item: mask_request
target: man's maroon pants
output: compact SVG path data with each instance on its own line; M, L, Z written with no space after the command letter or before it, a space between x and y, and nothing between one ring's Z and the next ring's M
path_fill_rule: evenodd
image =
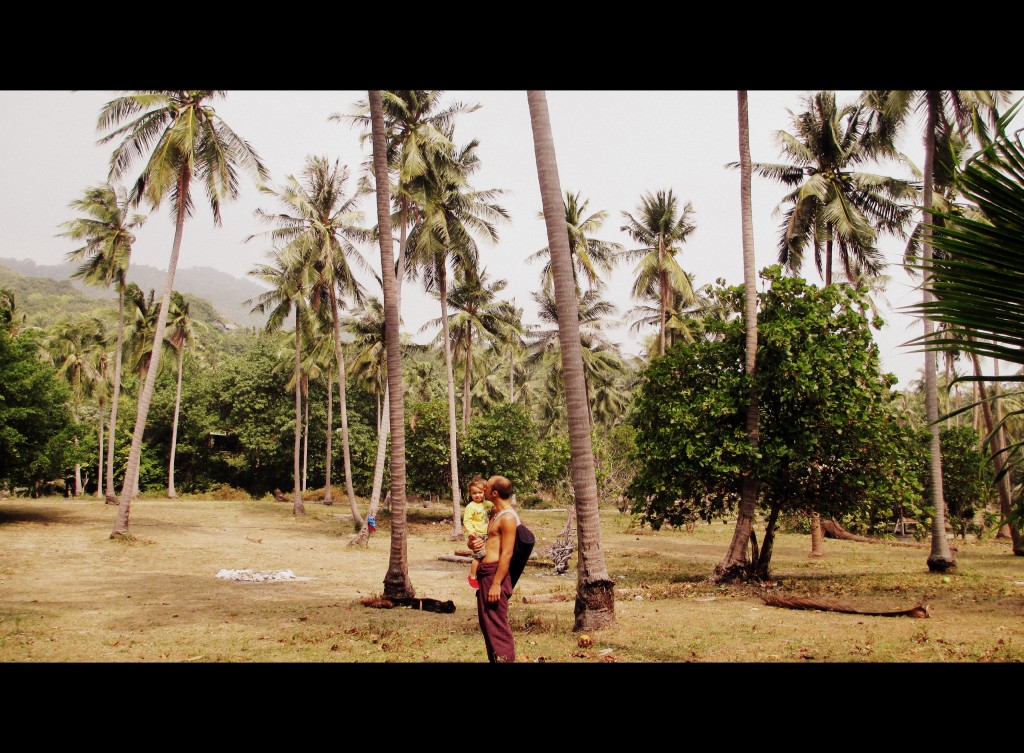
M477 572L479 587L477 594L479 623L485 642L489 662L494 663L515 662L515 646L508 614L508 602L512 592L511 578L507 572L501 584L501 594L497 602L488 602L487 594L492 585L497 568L497 562L479 564Z

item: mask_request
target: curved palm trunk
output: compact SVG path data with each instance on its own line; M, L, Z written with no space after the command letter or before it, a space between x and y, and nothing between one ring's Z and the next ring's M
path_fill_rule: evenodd
M109 503L115 497L114 472L114 460L115 438L121 381L122 359L124 328L124 286L121 284L119 291L119 322L117 340L117 347L115 355L114 383L108 430L107 450L106 483L105 493Z
M333 498L331 486L332 480L332 476L333 450L332 446L333 418L333 374L328 374L327 384L328 390L328 399L326 429L325 468L325 493L323 503L326 506L333 506Z
M293 458L294 498L293 503L293 515L304 515L304 505L301 490L301 467L300 463L302 424L301 375L301 338L300 317L298 304L295 308L295 424Z
M174 472L175 468L176 445L180 410L183 363L183 357L185 348L184 341L179 348L175 406L173 416L169 464L167 498L178 498L175 486Z
M165 284L157 319L149 365L143 387L139 396L137 414L126 470L118 505L118 513L110 538L116 538L129 535L130 507L131 501L138 486L143 436L157 376L177 262L179 257L185 217L186 203L182 197L176 216L175 231ZM178 178L177 196L187 197L191 174L186 171Z
M442 265L439 274L439 288L444 346L448 398L450 466L453 507L453 524L451 540L460 540L463 536L461 504L457 451L457 426L455 402L454 379L448 317L446 271Z
M462 431L466 433L469 418L471 403L471 384L472 328L467 324L466 329L465 364L463 390L462 421Z
M308 487L308 450L309 428L309 414L310 408L309 404L308 377L303 377L303 389L302 393L305 400L303 411L303 423L302 470L302 491L305 492Z
M347 414L346 381L346 374L344 356L341 341L340 318L335 285L330 286L330 298L332 314L332 324L334 335L335 354L337 363L339 390L339 409L342 431L342 440L343 462L346 490L354 519L361 527L363 522L357 505L352 478L350 454L350 445Z
M383 412L379 413L378 420L378 442L370 504L368 508L367 522L362 525L357 535L349 542L349 546L368 544L371 533L368 523L371 519L375 520L380 504L387 439L389 431L388 414L389 409L388 390L385 384L383 407Z
M659 246L658 250L659 256L659 314L660 318L659 339L659 355L664 355L666 350L666 338L667 304L666 296L667 276L664 269L665 248L664 235L659 233L658 240Z
M751 168L749 141L748 100L746 91L737 91L740 168L741 220L745 299L745 371L750 381L746 431L751 446L755 451L759 443L759 394L756 384L757 327L756 264L752 217ZM716 565L709 580L714 583L745 579L751 564L757 565L757 555L748 561L748 546L757 548L753 525L760 483L753 468L743 476L741 496L736 525L729 549L724 559ZM768 578L768 563L764 561L761 571L762 577Z
M99 499L103 497L103 481L104 431L104 423L105 407L102 401L100 401L98 413L99 422L98 427L98 450L97 473L97 484L94 496Z
M946 511L943 492L940 435L936 374L936 352L926 348L924 376L926 415L931 437L929 447L930 460L931 502L934 512L931 525L931 547L927 565L930 572L943 572L956 566L955 558L949 545L946 530ZM931 208L933 197L933 180L935 148L935 136L940 102L938 92L931 91L927 93L928 109L925 143L923 205ZM932 257L931 235L932 217L926 210L923 214L922 275L927 281ZM931 339L934 331L934 324L928 316L922 316L926 343ZM922 285L925 308L931 300L932 296L927 285Z
M385 320L385 336L387 356L388 387L391 397L389 416L392 441L391 456L391 543L388 569L384 579L384 597L411 597L415 595L409 576L406 546L406 479L404 393L401 370L399 289L393 265L393 243L389 211L390 199L384 121L379 91L369 90L369 99L371 114L374 170L376 186L376 204L378 224Z
M608 574L601 545L599 507L579 329L578 304L561 191L545 92L529 90L528 97L542 205L550 251L559 327L559 338L570 436L571 464L578 532L578 573L574 630L594 630L614 623L614 585Z
M1003 426L998 433L993 433L999 421L997 402L990 403L984 383L980 381L975 384L978 389L984 419L988 434L993 435L989 453L992 457L992 461L997 475L1002 472L1005 465L1005 451L1006 444ZM1010 474L1006 473L1002 476L997 484L1000 512L1004 519L1009 520L1012 512L1012 500ZM1009 529L1014 555L1024 554L1024 540L1017 525L1005 524ZM970 353L976 375L981 376L981 371L979 357L974 353Z

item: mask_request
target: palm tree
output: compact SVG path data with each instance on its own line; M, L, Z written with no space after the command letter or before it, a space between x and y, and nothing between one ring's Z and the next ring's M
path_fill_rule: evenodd
M111 401L107 445L105 494L109 502L114 502L114 448L121 383L122 357L125 324L124 315L126 280L135 236L132 231L144 224L146 217L140 214L128 215L128 199L126 190L106 184L86 189L82 198L72 202L69 206L85 215L63 224L67 231L62 236L84 242L83 246L68 253L67 260L82 263L72 276L82 279L88 284L108 287L113 284L117 286L119 315L117 340L114 359L113 390Z
M833 256L836 251L848 279L880 274L885 264L876 243L879 232L901 235L910 217L910 210L898 202L916 198L916 187L912 182L855 170L861 165L885 154L885 144L871 128L869 111L860 105L837 106L834 92L823 91L802 99L807 109L798 116L790 112L795 132L778 131L776 135L782 153L793 161L786 163L751 163L752 173L778 181L792 190L779 203L790 205L784 216L778 251L779 262L796 274L800 273L808 244L812 247L816 266L825 284L832 284Z
M185 350L195 345L195 330L200 324L194 321L190 315L189 304L178 291L172 291L168 326L168 341L178 354L175 405L173 414L172 431L168 470L168 479L167 498L178 498L175 486L174 473L178 426L180 410L182 381Z
M409 269L414 275L420 267L423 272L425 290L436 293L441 309L442 339L444 346L449 417L449 448L453 513L452 541L463 539L453 365L448 312L448 261L457 268L476 268L479 250L472 231L482 232L491 242L497 242L499 238L495 222L509 217L507 211L492 200L502 194L501 189L473 190L468 184L468 177L479 168L480 162L476 150L478 142L473 140L460 149L453 150L450 157L443 153L437 154L428 167L420 220L413 229L409 239L412 249L409 260ZM453 131L448 131L447 138L453 140Z
M241 167L255 175L258 180L266 180L267 172L254 149L228 127L207 102L223 95L223 91L145 90L114 99L102 108L97 129L111 131L100 139L101 144L121 138L112 155L109 179L113 182L122 177L140 156L150 154L146 165L130 190L129 201L134 207L145 200L156 210L169 194L175 217L175 231L154 339L153 356L158 364L181 243L185 219L193 207L191 187L193 177L202 181L209 200L215 226L219 225L221 200L237 198L238 192L237 168ZM111 539L128 535L131 499L138 480L143 435L158 372L155 367L150 369L138 400L138 411L115 523Z
M737 96L740 167L740 188L744 283L745 347L745 372L749 381L749 398L746 426L747 436L751 449L751 465L759 445L759 394L756 386L757 322L756 270L751 187L752 166L750 158L749 136L748 99L746 90L738 90ZM751 467L745 470L742 483L740 506L730 547L724 559L716 565L709 580L715 582L742 579L748 568L749 562L747 554L748 544L755 542L753 524L760 484L755 469Z
M972 355L977 374L963 379L977 381L979 386L999 378L982 376L978 356L1024 365L1024 322L1018 309L1024 275L1024 245L1020 242L1024 221L1024 153L1018 140L1002 134L1006 124L1017 111L1019 104L995 123L999 135L959 171L957 183L964 198L974 203L978 213L970 216L952 209L926 211L926 217L933 213L938 222L930 223L927 237L939 252L924 262L926 297L913 308L934 326L919 340L928 353L962 351ZM998 421L986 411L989 439L996 451L992 453L998 469L996 478L1000 483L1020 454L1021 442L1003 443L999 434L1007 420L1023 413L1013 409ZM1019 519L1011 525L1014 555L1024 556ZM1006 519L1014 517L1003 500L999 503ZM982 394L981 401L987 405L999 396ZM1001 379L1012 382L1024 381L1020 374Z
M361 526L356 536L349 542L350 546L368 544L370 534L376 530L375 521L381 498L389 421L389 411L385 313L382 301L376 297L368 296L347 323L347 328L354 338L355 355L351 367L354 376L367 384L369 391L377 397L377 432L378 442L370 501L367 512L366 525Z
M605 284L600 273L610 274L622 249L621 244L595 238L591 234L599 231L607 218L607 211L602 210L586 215L589 199L581 199L581 193L566 192L564 203L565 219L569 236L569 246L573 264L574 281L579 289L579 276L586 277L588 290L601 290ZM550 293L553 283L550 248L546 246L527 257L527 262L544 261L541 273L543 288ZM544 219L543 210L538 217Z
M102 321L94 317L86 317L74 322L62 321L54 325L41 342L43 356L56 367L58 376L71 386L75 422L79 422L84 399L92 395L99 385L101 377L97 369L97 354L106 352L106 338ZM74 496L81 496L83 489L81 466L76 457L74 476ZM75 434L74 443L77 448L80 439Z
M983 144L989 140L981 114L988 114L998 119L996 107L1009 99L1009 91L973 91L907 90L885 91L874 90L865 93L864 100L873 108L878 131L883 138L882 144L892 143L892 138L913 110L923 106L927 115L924 136L924 178L922 199L923 219L921 272L926 281L930 274L933 257L931 240L934 230L932 219L937 137L955 124L963 135L976 130ZM930 496L934 512L931 523L931 548L927 563L929 571L941 573L956 566L955 556L949 545L946 530L946 508L943 493L940 433L937 391L935 349L925 349L925 404L930 433ZM923 316L924 341L930 341L934 335L934 323L931 317ZM932 287L924 284L922 307L927 310L933 302Z
M342 444L346 489L354 518L359 525L363 524L356 501L352 478L347 414L346 373L342 343L338 295L351 296L358 302L362 297L361 287L353 274L352 263L364 269L369 267L353 243L369 239L369 232L358 225L362 222L362 212L356 209L357 195L345 195L345 186L349 176L348 168L336 160L332 165L326 157L309 157L300 180L291 175L280 190L261 185L260 190L276 197L286 211L273 215L257 209L256 215L263 221L274 223L277 227L268 233L275 242L286 246L295 245L305 255L307 249L317 274L317 281L310 293L310 302L314 309L326 304L331 312L340 396L339 407L342 429Z
M449 336L455 344L454 359L462 353L464 366L463 385L462 430L466 431L470 420L474 333L478 333L481 340L488 338L501 338L503 331L513 324L515 313L514 308L506 301L499 300L497 296L508 285L506 280L489 281L486 269L477 269L475 265L464 265L457 269L454 283L447 296L448 304L455 313L450 315ZM423 325L422 330L443 326L444 320L430 320Z
M387 153L387 137L382 104L382 92L371 89L368 94L370 108L374 175L376 186L376 204L381 262L381 272L384 302L386 344L388 373L389 415L392 444L391 453L391 542L389 564L384 580L384 597L411 597L415 595L409 576L406 548L406 479L404 390L402 380L400 345L400 314L397 277L394 271L393 243L389 210L390 198Z
M584 372L584 382L587 399L588 417L592 425L592 383L602 383L614 379L614 371L621 363L618 348L607 336L604 331L617 308L594 289L589 289L578 298L577 306L578 324ZM537 316L543 324L531 333L528 349L527 363L536 368L544 367L547 376L547 395L549 402L562 392L560 334L557 303L553 291L542 289L533 293L533 297L537 304ZM551 419L560 414L550 405L546 412ZM549 428L554 422L549 420Z
M635 281L632 292L634 298L658 300L659 314L659 355L664 355L667 344L667 313L675 308L677 299L686 306L692 304L694 297L689 276L683 271L675 257L679 250L678 245L684 243L697 226L692 220L693 208L689 201L680 209L673 191L669 189L651 193L645 193L638 208L638 219L626 211L622 213L627 221L620 229L642 246L619 253L622 258L638 262L635 272Z
M308 306L305 293L309 288L312 269L308 256L302 256L298 247L268 253L272 263L256 265L248 274L272 286L269 290L248 302L253 305L252 312L269 313L265 331L272 332L280 330L294 308L295 367L294 372L295 411L296 415L293 464L294 492L293 515L305 515L301 492L300 459L302 412L301 379L302 325L303 313Z
M442 91L432 90L382 90L380 94L385 133L386 162L390 173L396 176L395 184L388 190L398 205L392 224L397 220L400 228L399 255L395 262L398 306L401 313L401 285L406 277L407 233L410 223L415 221L419 204L422 199L427 172L439 156L450 154L454 147L449 137L455 117L460 114L473 112L481 106L455 102L441 109ZM333 114L328 120L345 121L363 128L362 141L373 139L370 102L366 101L357 102L355 115ZM375 167L371 160L366 172L375 176Z
M578 532L578 574L574 630L591 630L614 623L614 585L608 574L600 544L600 526L595 469L580 341L576 291L564 212L560 210L562 196L545 93L541 91L528 91L528 96L539 181L549 246L551 250L553 283L557 303L564 382L568 411L572 474Z

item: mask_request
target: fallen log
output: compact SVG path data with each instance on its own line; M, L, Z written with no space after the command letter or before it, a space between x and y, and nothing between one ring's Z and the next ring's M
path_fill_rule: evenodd
M554 594L546 594L532 596L528 595L522 597L522 601L525 603L540 603L563 602L575 597L568 594L562 593L558 593Z
M869 543L876 543L878 539L856 535L851 533L838 524L835 520L829 519L822 519L821 526L824 535L828 538L847 540Z
M806 597L784 596L765 594L760 597L766 605L784 608L828 611L875 616L906 616L914 618L926 618L930 617L928 606L924 604L919 604L906 609L877 611L861 609L845 604L831 600Z
M472 561L471 557L459 555L439 555L438 559L442 561L457 562L468 563Z
M452 600L443 601L430 598L408 597L374 597L361 599L361 603L365 606L376 608L384 608L388 609L398 606L408 607L419 610L440 613L455 613L456 607Z

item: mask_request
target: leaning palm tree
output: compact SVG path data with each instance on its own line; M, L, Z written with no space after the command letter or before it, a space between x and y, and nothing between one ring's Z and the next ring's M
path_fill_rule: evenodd
M225 92L210 90L146 90L123 96L109 102L101 109L97 129L109 132L99 140L102 145L120 139L111 157L109 178L112 182L124 176L138 158L148 154L145 167L130 189L129 200L134 207L145 201L156 210L169 195L175 219L175 230L152 350L158 364L186 217L191 214L193 207L191 186L193 179L201 180L209 200L215 226L220 224L220 205L223 200L236 198L239 192L237 171L240 166L260 180L266 180L267 172L254 149L227 126L208 103ZM143 436L157 376L157 367L152 367L139 396L136 420L112 538L128 536L131 500L138 480Z
M269 234L276 244L296 247L298 253L309 256L316 273L315 283L310 292L310 303L315 308L328 307L332 323L340 395L339 405L342 433L342 446L346 489L354 518L359 525L363 524L356 500L352 478L347 412L346 377L339 308L339 295L359 301L362 297L362 290L353 273L353 264L365 270L369 266L355 246L355 242L369 240L370 232L360 226L363 216L356 206L358 196L345 194L345 185L349 177L349 169L336 160L332 165L327 158L310 156L299 180L291 175L280 189L261 185L260 190L277 198L285 211L273 214L257 209L257 217L276 226Z
M67 260L81 263L72 276L81 279L88 284L106 287L115 285L118 292L118 332L114 359L113 390L108 427L105 495L110 502L115 502L114 469L114 447L121 383L122 357L125 321L125 292L132 248L135 238L133 231L141 226L147 219L143 214L129 214L127 192L122 188L106 184L87 188L82 198L73 201L70 206L85 215L63 224L66 230L62 235L78 241L84 241L84 245L68 253Z
M268 284L270 289L249 301L254 313L269 313L265 329L269 332L279 331L294 309L294 362L295 426L293 468L294 488L293 515L304 515L305 511L301 493L300 457L302 414L301 375L302 331L301 324L304 312L308 305L306 294L309 288L312 269L309 258L298 253L299 249L293 247L287 250L283 249L268 253L271 263L256 265L248 274Z
M406 548L406 480L404 391L400 347L400 314L397 277L395 273L393 242L389 210L390 198L387 153L387 137L382 104L382 93L378 90L370 90L368 94L370 108L374 175L376 186L376 203L383 289L388 376L389 416L392 445L391 452L391 543L388 569L384 578L384 597L411 597L415 595L409 576Z
M901 235L910 218L910 209L900 202L916 198L917 187L910 181L862 171L856 169L885 155L887 145L871 127L870 110L858 104L837 105L834 91L823 91L802 99L806 110L798 115L790 114L795 133L777 131L776 136L782 154L792 161L784 163L751 163L752 173L781 183L792 190L784 196L775 212L788 205L779 238L778 262L796 274L801 271L808 246L812 247L815 264L825 284L832 284L833 258L836 253L848 279L880 274L884 266L883 255L876 245L879 233ZM729 167L739 167L734 161Z
M925 109L923 184L922 200L923 216L921 239L921 273L926 280L929 276L933 259L931 238L934 230L932 219L937 136L954 125L965 135L974 131L984 145L989 139L983 115L998 119L996 107L1009 100L1009 92L1004 91L872 90L864 93L864 101L874 110L878 133L882 136L881 145L890 144L913 110ZM946 530L946 508L943 493L941 451L935 350L926 348L924 356L926 415L930 430L929 465L931 502L934 512L931 525L931 548L927 563L928 571L940 573L956 566L955 556L949 545ZM934 322L929 316L923 316L924 340L931 340L934 335ZM934 297L928 284L923 286L922 306L927 309Z
M549 246L551 250L553 282L558 308L563 374L568 411L572 474L578 532L578 571L574 630L591 630L612 624L614 620L614 584L608 574L600 541L600 525L595 468L580 341L576 292L564 213L561 200L562 195L545 93L541 91L528 91L528 99L541 195Z
M479 233L492 242L499 241L496 223L509 217L507 211L493 200L503 193L500 189L474 190L467 180L481 166L476 150L479 142L474 140L449 154L438 153L428 167L420 220L410 234L409 271L415 275L421 268L426 291L436 293L440 303L442 333L445 361L449 419L449 448L453 513L452 540L463 539L460 484L458 468L458 452L454 378L448 309L448 268L449 262L457 269L477 267L478 249L474 233ZM453 140L453 130L446 137Z
M676 258L680 246L697 227L692 218L694 211L690 201L680 208L673 191L669 189L642 195L637 218L627 212L622 213L627 222L620 228L642 246L620 252L622 259L638 262L635 271L635 280L632 292L633 298L657 300L659 313L659 355L664 355L668 342L667 313L674 308L678 299L684 306L693 303L694 295L689 276L683 271Z

